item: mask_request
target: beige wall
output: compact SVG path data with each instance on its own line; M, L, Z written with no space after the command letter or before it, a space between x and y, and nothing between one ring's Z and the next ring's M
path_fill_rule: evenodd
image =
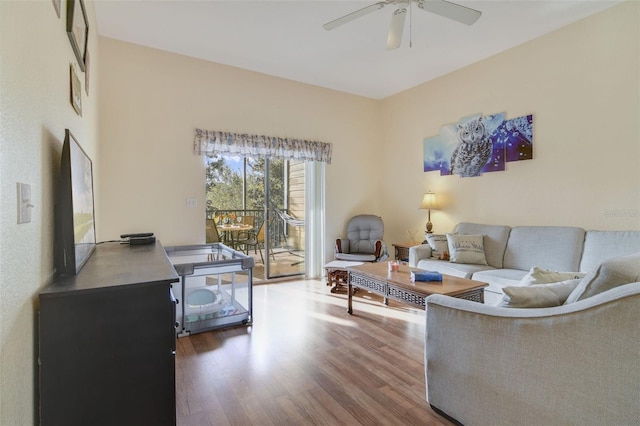
M458 221L516 225L571 225L591 229L611 230L640 229L640 1L623 4L508 51L397 95L383 101L385 178L381 192L388 202L382 209L389 241L403 240L408 229L424 230L427 212L417 210L424 191L433 190L441 199L444 209L431 214L435 232L449 232ZM438 172L422 173L423 138L438 134L440 127L476 113L491 114L505 111L508 119L528 114L534 114L534 160L508 163L504 172L487 173L479 177L440 176Z
M1 109L0 132L0 194L2 210L0 225L0 352L0 425L33 425L35 420L35 387L37 363L37 310L38 292L54 273L53 256L55 185L58 177L60 156L65 128L70 129L97 165L97 77L99 57L95 32L91 31L89 46L91 54L91 73L90 96L84 94L84 74L77 69L83 88L82 102L83 117L77 116L69 101L69 63L77 63L66 33L64 18L58 18L50 0L36 1L0 1L0 95ZM33 207L31 223L17 225L16 182L31 184ZM87 6L91 29L95 27L93 4L88 1ZM62 17L66 11L62 1Z
M333 163L327 167L327 236L331 239L338 237L344 229L344 218L363 212L381 213L377 190L383 178L372 165L378 163L380 139L377 121L379 107L376 101L179 55L100 37L101 60L104 66L100 76L100 97L101 220L98 224L99 239L112 239L124 232L154 231L165 245L204 243L205 227L204 207L205 185L204 157L192 154L194 128L312 139L333 143ZM187 198L196 198L198 208L187 208Z

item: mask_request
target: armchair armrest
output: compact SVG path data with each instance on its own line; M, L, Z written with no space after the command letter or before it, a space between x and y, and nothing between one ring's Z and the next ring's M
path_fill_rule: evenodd
M640 282L622 286L572 304L552 308L532 309L516 309L491 306L440 295L429 296L426 301L425 363L428 401L433 407L465 424L635 424L640 417L638 394L640 383L640 369L637 364L640 351Z
M350 253L350 243L349 239L343 238L337 238L336 241L335 249L335 253Z
M431 254L432 250L429 244L421 244L423 245L414 246L409 248L409 267L417 267L418 262L422 259L427 259L431 258Z
M385 242L377 239L376 243L375 247L376 247L375 251L376 261L379 262L386 260L388 257L388 250L387 246Z

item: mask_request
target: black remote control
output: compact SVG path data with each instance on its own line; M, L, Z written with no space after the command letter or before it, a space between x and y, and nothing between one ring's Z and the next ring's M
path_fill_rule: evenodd
M120 235L120 238L136 238L147 237L151 237L155 234L151 233L134 233L132 234L124 234Z
M151 244L155 243L156 239L156 238L152 236L147 236L149 237L138 237L132 238L129 240L129 244L132 245L144 245Z

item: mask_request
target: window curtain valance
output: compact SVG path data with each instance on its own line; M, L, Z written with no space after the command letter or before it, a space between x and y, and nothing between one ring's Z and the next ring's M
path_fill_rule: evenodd
M332 144L323 142L255 135L242 134L196 129L194 141L194 153L198 155L209 154L226 154L237 155L245 157L324 162L330 165L332 152Z

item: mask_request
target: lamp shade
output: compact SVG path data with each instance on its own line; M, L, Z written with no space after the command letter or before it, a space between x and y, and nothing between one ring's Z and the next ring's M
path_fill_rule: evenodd
M424 194L420 208L420 209L431 210L438 210L438 208L436 200L436 196L433 192L429 191L428 192Z

